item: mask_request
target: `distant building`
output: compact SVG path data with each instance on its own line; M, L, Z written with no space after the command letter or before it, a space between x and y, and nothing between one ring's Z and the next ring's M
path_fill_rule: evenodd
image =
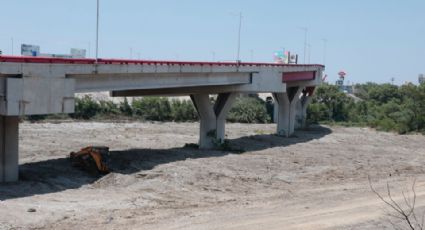
M86 56L86 50L84 49L78 49L72 48L70 52L70 54L55 54L41 53L40 50L40 46L36 45L22 44L21 47L21 55L24 56L43 57L63 58L85 58Z
M423 74L419 74L418 80L419 84L424 84L425 82L425 75Z

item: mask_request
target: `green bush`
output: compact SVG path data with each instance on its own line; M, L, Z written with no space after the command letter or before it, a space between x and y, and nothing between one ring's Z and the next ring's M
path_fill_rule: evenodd
M265 123L270 122L271 119L266 110L266 105L264 101L258 98L252 97L239 97L230 111L228 115L227 120L231 122L250 123Z
M390 131L395 131L401 134L412 132L425 132L425 84L417 86L412 84L406 84L400 87L388 84L365 83L356 85L356 95L362 100L355 102L350 99L346 94L339 92L337 87L326 84L318 87L312 103L308 109L308 122L344 122L345 124L362 125L367 125L375 128L379 130Z
M307 122L310 123L316 124L322 121L328 120L329 115L327 107L323 104L319 103L313 103L308 107L307 116Z
M179 100L175 99L171 101L171 112L173 120L176 121L180 122L185 121L194 121L198 120L198 115L196 110L193 104L190 100Z
M316 93L313 99L311 104L308 109L308 120L316 123L319 121L329 121L344 122L349 120L350 114L350 109L353 107L354 103L353 99L349 97L344 93L339 91L338 87L331 85L325 84L317 88Z
M121 113L125 116L132 116L133 114L133 110L128 101L127 98L124 98L124 101L119 104L119 109L120 113Z
M80 119L90 119L97 115L100 111L100 106L97 102L93 100L91 96L86 95L82 98L76 98L75 101L75 112L72 116L73 118Z
M170 102L167 98L159 97L144 97L142 98L133 100L132 107L134 115L140 117L145 120L160 121L172 121L172 114Z
M48 115L30 115L26 116L26 119L31 122L35 122L40 121L46 119Z
M102 114L103 115L119 115L121 112L119 106L112 101L99 101L99 109L98 113Z

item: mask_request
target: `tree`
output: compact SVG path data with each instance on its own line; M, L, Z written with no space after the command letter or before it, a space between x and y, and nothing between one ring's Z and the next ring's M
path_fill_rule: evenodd
M354 104L353 98L348 97L345 93L341 92L337 86L329 85L330 84L325 84L317 88L316 93L308 110L309 113L314 113L316 117L312 120L321 121L348 121L350 112L350 110ZM311 121L311 115L310 118Z

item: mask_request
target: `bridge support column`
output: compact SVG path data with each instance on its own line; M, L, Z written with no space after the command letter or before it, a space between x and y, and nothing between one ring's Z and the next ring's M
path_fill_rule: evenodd
M297 115L296 120L295 129L302 129L306 128L307 125L306 121L307 117L307 110L308 106L311 102L314 93L315 87L306 87L302 92L300 99L297 106Z
M19 175L18 164L19 159L18 150L19 123L19 117L15 116L0 116L0 182L13 182L18 181L18 173Z
M296 110L296 106L298 102L300 95L303 89L299 87L288 87L286 93L274 93L273 96L275 99L275 111L278 110L275 114L277 119L276 118L277 128L277 134L281 136L290 137L294 132L295 124Z
M216 147L216 145L224 142L225 136L225 125L227 113L229 112L234 101L237 95L236 93L221 93L223 94L218 94L218 96L215 104L212 104L209 97L209 94L195 94L190 96L194 104L200 118L200 132L199 147L202 149L210 149Z

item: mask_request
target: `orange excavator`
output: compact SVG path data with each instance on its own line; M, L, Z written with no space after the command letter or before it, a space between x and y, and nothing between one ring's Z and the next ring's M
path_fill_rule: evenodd
M107 166L107 160L109 156L109 148L102 146L91 146L83 148L78 152L70 152L70 158L71 162L74 167L78 167L86 171L87 171L93 175L106 174L110 172L109 168Z

